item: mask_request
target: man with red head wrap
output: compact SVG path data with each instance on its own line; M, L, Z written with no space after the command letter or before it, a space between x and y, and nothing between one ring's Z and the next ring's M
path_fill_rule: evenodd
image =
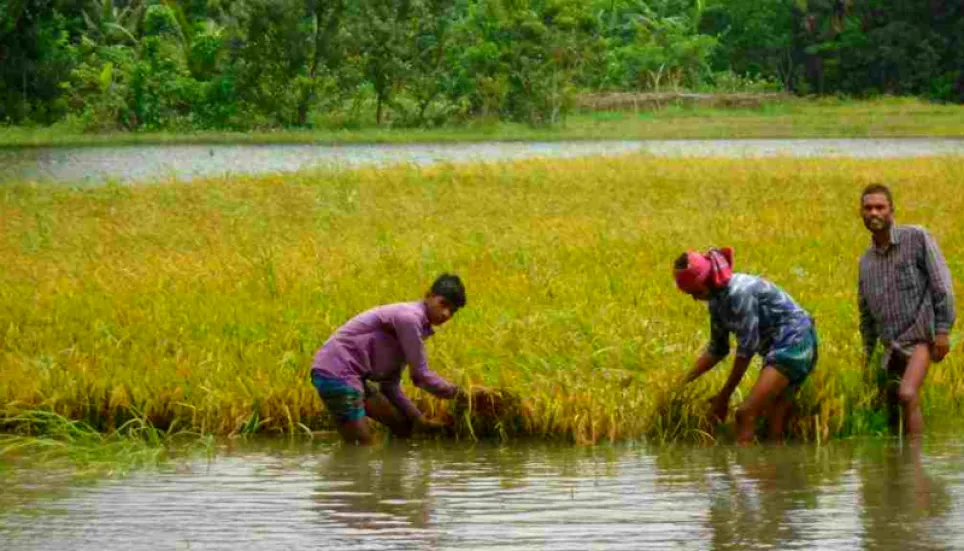
M710 250L704 254L690 251L679 256L674 265L674 277L678 288L698 300L707 301L711 320L711 341L684 381L688 384L716 366L730 351L729 334L734 333L738 344L732 372L723 388L711 401L710 416L720 422L726 419L730 397L745 373L753 356L759 354L763 359L764 365L759 378L748 397L737 410L736 417L739 443L745 444L753 441L756 418L767 408L770 438L782 438L786 417L792 405L793 395L815 366L817 359L817 340L813 319L789 295L764 278L733 272L733 250L728 248Z

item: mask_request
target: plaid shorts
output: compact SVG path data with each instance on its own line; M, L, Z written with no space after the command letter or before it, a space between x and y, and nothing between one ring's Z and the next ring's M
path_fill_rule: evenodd
M775 350L772 357L773 367L789 379L789 388L794 389L800 386L815 367L818 359L818 340L813 326L802 338L782 348Z
M312 382L327 409L335 418L338 422L343 423L357 421L366 415L364 404L364 393L355 388L342 379L328 376L313 370L312 375Z

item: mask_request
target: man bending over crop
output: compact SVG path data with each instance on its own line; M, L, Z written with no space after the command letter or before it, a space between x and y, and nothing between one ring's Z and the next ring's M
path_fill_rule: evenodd
M366 445L371 443L372 437L366 416L388 426L395 435L407 436L415 429L430 430L440 428L442 424L426 419L401 390L401 375L406 363L410 368L410 377L415 385L441 398L450 399L463 395L459 387L447 381L429 369L423 341L434 333L432 326L444 325L466 302L465 288L457 275L443 274L433 284L423 300L379 306L357 315L337 330L316 354L312 367L312 381L326 407L337 423L338 430L345 441ZM372 392L365 384L369 381L378 383L380 392Z
M814 368L817 360L817 338L812 317L786 293L767 280L756 276L732 272L732 249L712 249L705 254L687 252L678 257L674 265L674 275L678 288L698 300L708 301L711 324L711 336L709 344L686 377L685 383L691 382L717 365L730 351L729 334L734 332L737 342L737 352L730 375L724 386L711 401L710 417L719 422L725 420L731 395L744 375L753 356L759 353L764 363L758 380L736 412L737 442L744 445L753 441L756 418L767 409L768 431L771 439L781 438L795 392Z

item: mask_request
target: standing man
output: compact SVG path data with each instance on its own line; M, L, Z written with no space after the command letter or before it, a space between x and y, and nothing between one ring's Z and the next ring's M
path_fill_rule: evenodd
M405 395L401 387L401 376L406 363L414 385L440 398L451 399L465 395L460 388L444 379L429 369L423 341L434 333L432 327L444 324L466 303L465 289L459 276L444 274L437 278L422 300L379 306L357 315L336 331L316 354L311 372L312 381L327 409L334 418L339 432L345 441L365 445L372 443L372 434L366 416L385 425L397 436L407 436L415 429L430 430L442 428L438 423L427 419ZM380 392L374 392L368 388L367 382L379 383Z
M935 241L924 228L917 226L901 226L894 223L894 207L890 189L880 183L865 187L861 196L861 211L865 227L872 233L871 245L861 258L859 266L859 294L860 328L868 364L879 339L883 346L882 366L887 380L887 400L893 423L897 405L902 409L905 432L911 436L917 436L923 433L924 422L920 406L920 390L931 362L941 362L949 350L949 334L955 322L954 298L950 273Z

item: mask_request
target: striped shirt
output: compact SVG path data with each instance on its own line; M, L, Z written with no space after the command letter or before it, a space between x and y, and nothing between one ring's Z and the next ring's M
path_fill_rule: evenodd
M788 348L810 335L813 326L811 316L785 292L772 283L761 277L735 272L725 288L715 291L710 298L708 306L711 320L711 337L706 352L717 357L726 357L730 352L729 335L734 333L737 343L737 356L751 358L756 354L762 356L767 364L775 363L778 352Z
M932 342L935 334L948 334L955 323L954 297L950 273L936 242L924 228L917 226L899 226L895 224L890 229L890 243L883 247L877 247L874 241L860 259L858 290L859 294L860 328L866 355L870 357L879 339L885 348L884 362L888 360L893 350L908 356L916 343Z

